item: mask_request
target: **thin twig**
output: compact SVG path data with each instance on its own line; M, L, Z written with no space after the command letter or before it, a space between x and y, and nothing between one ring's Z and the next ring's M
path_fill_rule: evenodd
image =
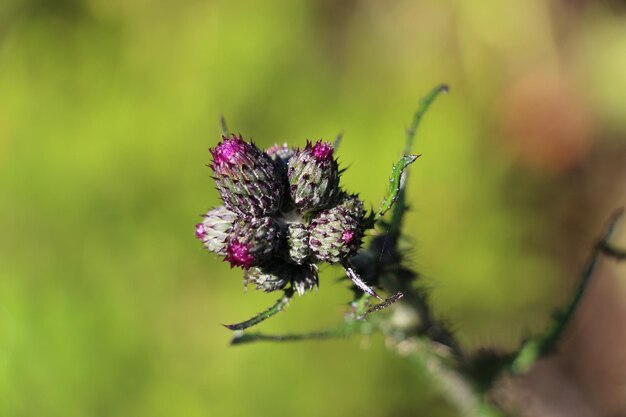
M619 261L626 259L626 251L619 250L611 246L609 242L619 221L623 214L623 208L613 213L601 238L592 251L590 258L578 284L573 293L570 300L561 311L557 311L552 322L543 335L528 341L521 347L511 364L511 372L516 373L524 373L535 363L538 358L552 353L578 308L588 287L595 273L601 254L612 257Z
M448 403L458 409L463 416L487 417L503 417L503 413L498 409L485 403L481 397L476 391L470 379L451 365L448 361L455 358L440 353L435 343L426 337L413 337L405 339L398 340L395 346L399 355L406 357L419 367L430 374L439 386L439 390L445 397Z

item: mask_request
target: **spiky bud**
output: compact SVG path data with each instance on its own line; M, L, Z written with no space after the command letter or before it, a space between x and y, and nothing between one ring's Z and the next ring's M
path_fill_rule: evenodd
M284 179L283 174L268 155L253 144L245 141L240 137L234 135L230 137L223 136L223 141L210 151L213 157L211 166L219 193L226 207L242 215L260 217L270 215L278 211L282 202L284 191L283 183Z
M258 267L254 267L246 271L244 277L244 287L249 283L255 286L257 290L261 290L265 292L270 292L282 289L290 282L292 273L292 267L286 264L278 264L274 266L260 268Z
M299 266L295 268L291 279L293 287L299 295L303 295L307 291L311 291L319 286L318 271L318 267L314 264L304 264L306 265Z
M296 222L298 223L291 223L287 225L287 258L291 261L299 265L301 265L307 261L311 253L309 245L309 232L307 226L302 223Z
M286 143L282 144L283 145L276 144L266 149L267 155L274 161L280 165L286 168L288 163L290 159L295 153L294 148L289 147Z
M360 247L363 234L363 221L365 213L362 201L355 195L344 194L337 205L317 213L312 219L309 228L309 244L316 260L331 263L338 263L354 255Z
M233 226L233 222L237 219L237 215L222 205L211 210L203 216L204 220L196 225L196 237L201 240L207 249L212 252L225 256L226 254L226 243Z
M247 269L253 266L258 266L262 265L268 261L280 246L281 240L281 235L278 223L270 217L258 218L247 217L249 218L239 218L234 222L232 231L227 242L225 260L229 262L232 267L237 266Z
M330 203L339 191L339 172L337 163L333 157L333 148L330 143L319 141L313 144L307 140L307 145L289 160L288 169L289 192L297 208L304 213L323 209Z
M262 267L254 267L245 272L244 279L244 285L252 284L257 289L266 292L270 292L283 289L289 282L299 295L318 287L319 283L317 266L313 264L308 264L300 266L286 263L277 263Z

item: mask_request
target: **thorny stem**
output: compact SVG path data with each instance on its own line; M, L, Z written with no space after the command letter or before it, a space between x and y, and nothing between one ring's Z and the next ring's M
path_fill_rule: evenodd
M356 334L365 334L377 331L385 335L389 347L430 373L439 384L447 399L466 415L493 417L503 417L502 411L487 404L478 389L478 383L465 366L472 363L466 356L451 332L434 317L425 292L416 287L402 273L402 255L398 248L404 216L408 208L406 201L406 189L407 173L402 171L415 159L398 169L399 174L393 178L389 196L383 202L375 219L379 220L389 208L393 208L390 220L378 237L383 240L379 262L375 265L378 285L393 295L378 305L369 306L370 297L381 299L359 276L351 263L344 262L344 269L355 285L363 291L352 303L352 312L339 324L326 330L308 333L276 335L237 332L231 344L242 344L260 341L272 341L276 342L346 338ZM609 242L617 223L624 211L619 211L612 216L607 229L593 251L586 269L570 301L563 310L557 313L553 322L543 334L523 344L510 362L502 365L500 372L508 368L513 373L525 372L541 357L552 352L575 313L595 272L600 256L604 254L619 261L626 260L626 251L615 248ZM419 324L408 328L396 327L391 320L369 315L401 299L404 305L418 316ZM443 84L433 89L421 102L406 133L404 156L409 156L420 121L437 96L448 91L448 87ZM242 330L260 322L282 310L293 294L292 289L273 306L249 320L227 327L234 330ZM338 145L342 136L338 135L334 146ZM222 130L227 130L225 123L222 119ZM386 255L390 260L380 262ZM392 267L391 271L384 271L385 267ZM397 179L397 190L392 184Z
M458 344L451 335L445 331L444 326L440 326L432 316L431 310L424 293L414 287L412 283L393 275L382 283L385 288L392 293L399 292L405 294L404 303L410 305L419 316L421 323L419 333L444 342L456 353L458 357L462 357L462 353ZM404 216L408 208L406 201L406 187L408 173L403 171L400 178L391 217L390 224L384 235L383 250L387 249L390 253L397 252ZM447 93L449 89L447 85L442 84L437 86L428 94L420 100L419 106L413 117L412 123L406 131L406 134L403 159L408 158L404 168L418 157L410 155L418 128L423 116L438 96L443 93Z
M603 254L619 261L626 259L626 251L616 249L609 244L617 224L623 215L623 209L619 209L611 216L606 229L600 240L594 247L587 265L583 272L581 279L568 303L562 310L555 313L553 321L544 334L525 343L520 349L513 360L511 366L511 371L515 374L526 372L536 361L539 357L547 355L553 352L562 335L576 312L594 275L601 255Z
M270 335L259 332L237 333L230 344L240 344L263 341L278 342L316 340L323 340L335 338L347 338L356 334L361 334L370 333L375 330L375 322L367 321L360 319L368 314L368 300L370 296L364 293L365 295L352 303L352 311L346 315L345 320L336 325L325 330L306 333L301 333L277 335Z
M500 412L484 403L481 399L468 377L461 373L458 369L464 358L461 348L451 333L434 318L425 293L419 289L414 287L411 281L400 276L398 269L395 274L380 274L381 286L390 292L403 296L402 302L419 316L419 325L414 330L416 334L407 334L406 330L399 330L392 327L382 326L381 330L386 333L391 344L401 355L409 357L421 367L432 375L440 384L449 401L466 415L501 416ZM378 212L380 218L386 211L386 207L393 207L390 224L381 237L384 241L381 250L390 254L392 258L399 256L397 267L401 267L401 256L398 247L404 215L407 211L406 196L407 173L403 170L418 157L414 155L410 155L418 126L423 116L438 95L449 91L446 85L439 85L420 101L420 106L414 115L412 123L407 130L403 157L394 167L393 172L399 171L400 175L392 176L389 195L392 200L383 202ZM438 354L436 345L446 351L448 363ZM367 299L365 293L360 299ZM357 299L356 303L361 305L361 300ZM365 317L367 313L356 318ZM381 260L385 254L381 253ZM394 185L394 180L399 182Z
M606 255L615 259L618 261L622 261L626 260L626 250L622 250L615 248L607 243L608 242L600 242L599 249L600 251Z
M410 357L414 362L427 371L438 381L448 400L466 415L485 416L502 416L501 412L485 403L477 392L469 377L461 372L459 368L465 359L463 351L451 332L434 318L425 292L415 288L410 280L404 279L397 274L385 274L382 285L387 291L400 293L404 295L403 303L407 305L418 315L420 323L415 330L417 334L410 336L403 330L389 338L399 354ZM396 194L392 214L389 226L383 236L383 250L387 247L390 253L398 253L398 247L404 216L407 211L406 195L407 173L402 171ZM413 118L411 125L407 130L404 151L404 158L410 155L418 126L423 116L439 94L448 92L448 87L442 84L436 87L420 101L420 105ZM437 345L446 351L448 363L437 352Z
M430 340L426 337L415 337L407 338L401 334L397 336L388 335L388 340L399 355L407 358L417 366L431 375L448 401L466 416L495 417L504 417L501 411L485 403L476 392L470 380L465 376L454 369L453 359L445 349L440 349Z

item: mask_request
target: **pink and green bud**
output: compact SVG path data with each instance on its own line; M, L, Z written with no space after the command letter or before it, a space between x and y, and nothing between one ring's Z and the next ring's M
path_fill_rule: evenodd
M238 266L244 269L248 269L254 265L255 261L255 257L252 253L252 249L251 245L245 242L242 242L237 239L232 239L229 243L226 249L227 253L225 259L227 261L230 263L231 267Z
M289 160L288 169L289 192L297 208L303 213L320 210L328 206L339 192L339 171L337 163L333 156L333 148L330 143L319 141L314 144L308 141L305 148L299 151Z
M202 241L206 248L210 251L223 256L226 256L226 244L233 227L233 222L237 219L237 215L223 206L221 206L211 210L203 216L204 218L202 222L197 224L195 233L197 238Z
M363 224L365 213L362 201L355 195L344 194L337 205L317 213L312 219L309 228L309 245L316 260L331 263L339 263L356 254L361 245L364 231Z
M244 216L262 217L276 213L279 209L284 196L284 174L268 155L253 144L243 140L241 136L234 136L228 137L224 136L222 141L214 148L210 150L213 157L212 166L218 191L226 207Z
M250 284L254 285L257 290L261 290L268 293L274 291L284 288L290 281L293 267L290 265L282 263L278 263L274 265L262 268L254 267L246 271L244 275L244 287Z
M296 264L301 265L305 263L310 256L311 252L309 245L309 232L307 226L302 223L291 223L287 225L287 248L288 252L287 256L288 260Z
M318 287L318 270L316 266L312 264L308 264L300 266L287 263L283 263L277 262L277 263L262 267L254 267L248 270L244 276L244 285L252 284L259 290L266 292L270 292L283 289L289 282L299 295Z
M281 235L278 223L273 219L268 217L260 218L240 218L236 220L227 242L225 260L230 263L231 267L237 266L244 269L248 269L254 266L260 266L267 263L276 252L280 245L281 241Z

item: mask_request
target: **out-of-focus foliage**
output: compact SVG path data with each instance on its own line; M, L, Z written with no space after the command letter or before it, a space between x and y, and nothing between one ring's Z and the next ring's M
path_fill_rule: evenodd
M287 415L310 416L452 415L422 375L384 350L379 339L229 348L230 333L218 324L246 318L275 301L275 295L241 291L241 273L203 251L192 232L202 210L219 202L209 176L207 148L218 143L218 115L225 114L232 130L266 147L277 141L303 145L306 139L331 138L346 130L339 154L346 187L374 205L385 194L390 167L403 147L403 131L423 94L443 80L451 86L451 95L441 99L422 123L416 151L424 156L411 166L410 205L407 232L415 240L414 264L432 289L437 310L452 319L466 345L514 346L524 333L541 327L550 308L563 299L559 290L563 275L546 245L535 245L546 222L532 184L560 177L579 165L595 145L623 142L626 132L626 25L620 3L547 1L288 1L4 0L0 8L0 416L242 416ZM350 296L337 271L329 268L322 273L320 292L295 299L288 311L263 326L271 332L319 328L337 320Z

